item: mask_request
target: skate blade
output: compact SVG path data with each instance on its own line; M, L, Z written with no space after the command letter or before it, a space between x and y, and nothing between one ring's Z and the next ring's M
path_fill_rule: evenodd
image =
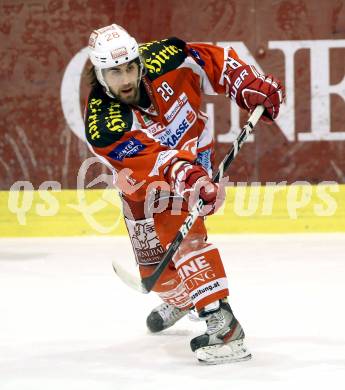
M250 360L252 357L251 353L244 347L242 343L233 345L232 346L230 342L229 344L208 346L201 348L195 351L196 356L198 360L201 364L212 365L220 364L233 363Z

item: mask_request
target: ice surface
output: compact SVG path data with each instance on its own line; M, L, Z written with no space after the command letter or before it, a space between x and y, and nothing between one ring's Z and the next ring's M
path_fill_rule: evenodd
M146 315L160 301L154 294L144 295L131 290L121 282L113 272L111 262L114 257L133 258L128 239L124 237L116 238L0 239L0 390L48 390L197 389L266 389L343 388L345 381L345 234L309 235L252 235L214 236L209 240L217 244L223 256L230 283L231 305L247 334L247 345L254 357L251 361L228 365L210 366L199 365L189 347L189 340L204 330L204 324L192 322L185 318L173 327L157 335L149 334L145 326Z

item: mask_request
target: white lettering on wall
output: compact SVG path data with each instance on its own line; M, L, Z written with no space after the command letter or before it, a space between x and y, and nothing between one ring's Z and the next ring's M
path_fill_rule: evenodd
M328 141L341 140L345 140L345 131L339 132L331 132L330 128L331 124L330 118L331 114L330 97L331 94L337 94L345 101L345 75L340 83L334 85L330 85L330 48L345 48L345 40L298 40L294 41L270 41L268 47L271 49L277 49L283 51L285 58L286 79L285 82L288 99L286 108L282 111L282 115L278 118L277 122L281 129L289 129L289 134L295 134L295 115L294 75L294 56L297 51L301 49L310 49L311 77L311 131L304 133L298 133L298 140L303 141L317 141L324 140ZM292 142L295 138L292 139L288 137L286 138Z

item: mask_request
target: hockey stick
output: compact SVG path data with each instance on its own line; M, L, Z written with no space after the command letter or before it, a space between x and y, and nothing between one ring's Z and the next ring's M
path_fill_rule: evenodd
M173 257L181 243L188 233L197 219L204 204L203 200L199 198L198 202L194 205L192 209L173 240L165 254L153 273L148 277L144 278L141 280L136 278L118 264L113 264L114 270L123 281L132 288L144 293L149 293ZM257 106L249 118L246 124L242 129L240 134L234 142L232 148L226 155L220 164L217 172L213 177L213 182L218 182L235 158L247 138L252 132L254 127L260 118L264 110L264 106Z

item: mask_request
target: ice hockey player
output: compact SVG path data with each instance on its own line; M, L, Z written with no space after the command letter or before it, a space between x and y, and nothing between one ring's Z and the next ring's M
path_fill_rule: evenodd
M223 94L232 99L243 109L250 112L258 105L265 105L264 120L271 121L277 117L284 95L280 82L273 77L260 74L255 68L243 62L231 47L226 49L208 44L197 43L189 44L175 37L139 44L119 25L114 24L92 31L89 41L89 56L92 63L91 76L92 87L87 103L85 115L86 137L92 152L114 171L121 196L125 221L142 278L150 275L158 264L166 249L188 214L188 209L200 196L206 204L202 213L153 289L164 302L152 311L147 318L147 326L153 332L158 332L171 326L188 313L191 308L196 309L200 318L206 320L206 333L192 339L190 345L199 361L209 364L223 363L247 360L251 355L244 344L244 331L233 313L228 301L227 279L219 252L215 246L207 242L207 233L204 222L205 216L213 214L221 205L225 196L224 188L211 181L214 156L214 143L207 115L200 110L202 94Z

